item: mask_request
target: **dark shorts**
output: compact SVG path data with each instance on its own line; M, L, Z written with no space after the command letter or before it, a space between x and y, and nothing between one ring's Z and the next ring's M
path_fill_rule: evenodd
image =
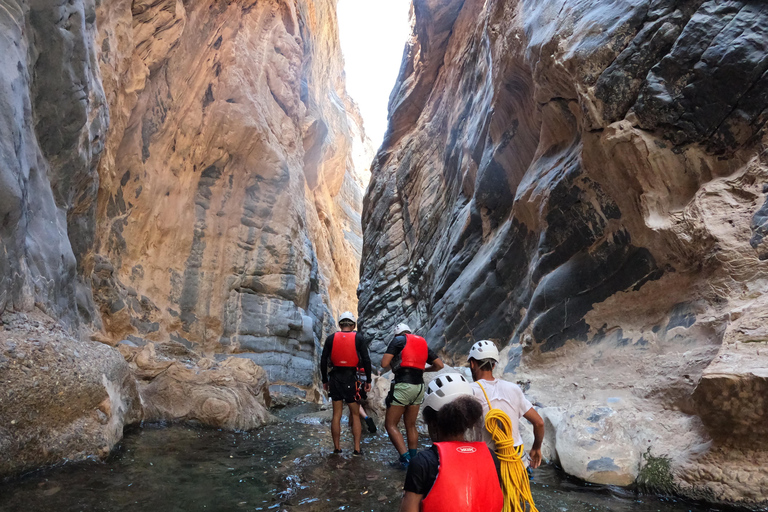
M331 372L329 376L329 394L332 401L343 401L347 403L357 403L361 398L359 392L360 389L358 380L355 372Z

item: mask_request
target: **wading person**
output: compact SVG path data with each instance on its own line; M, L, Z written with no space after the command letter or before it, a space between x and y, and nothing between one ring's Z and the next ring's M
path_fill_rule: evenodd
M406 324L400 323L395 330L395 336L382 358L381 364L384 369L392 368L394 375L394 381L385 400L386 408L385 426L390 439L399 454L399 464L404 468L408 466L410 458L417 453L418 435L416 424L420 406L424 398L425 388L423 373L442 369L444 365L440 358L429 348L424 338L414 335ZM398 426L400 419L404 418L408 446L407 447Z
M404 485L405 494L399 512L501 512L503 507L503 495L494 458L484 442L465 442L465 433L478 424L482 417L482 405L473 395L472 387L461 374L442 374L430 383L424 401L423 417L428 427L430 437L434 442L433 446L413 457L409 466Z
M366 423L369 433L376 433L377 429L375 422L366 412L363 406L363 402L367 405L367 389L371 389L368 385L368 379L363 368L359 367L357 369L357 381L358 391L360 398L358 402L360 418Z
M543 420L524 395L522 389L516 384L494 378L493 371L499 360L499 352L495 344L489 340L480 340L472 346L469 353L469 364L474 382L472 386L475 397L482 403L484 425L483 434L488 447L495 452L502 461L501 473L504 485L505 500L512 511L526 502L530 505L522 509L536 511L530 491L529 475L526 471L527 464L524 457L522 440L519 427L520 419L524 418L532 424L534 432L534 441L529 453L530 467L538 468L542 460L541 449L545 429Z
M320 364L321 376L324 389L329 392L333 408L333 413L331 430L334 447L334 453L341 453L340 441L341 419L343 412L343 404L346 403L349 409L349 421L352 429L354 441L354 450L353 455L360 455L361 426L359 414L359 383L357 377L357 367L363 368L367 379L363 389L370 392L371 366L368 351L362 336L354 330L356 323L354 315L350 312L345 312L339 318L340 331L328 336L324 344ZM329 361L331 366L330 374L328 372Z

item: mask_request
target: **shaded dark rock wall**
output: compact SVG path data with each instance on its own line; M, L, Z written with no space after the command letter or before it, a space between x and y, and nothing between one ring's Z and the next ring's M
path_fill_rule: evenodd
M461 362L473 341L489 337L503 347L510 379L533 379L532 394L551 407L603 407L606 393L633 398L612 424L628 433L614 436L622 470L600 471L577 434L560 461L576 475L606 484L633 481L649 442L673 455L680 486L704 485L721 500L756 500L734 477L708 477L691 465L709 441L710 398L691 398L700 380L707 387L697 397L734 396L734 389L720 389L717 378L701 379L719 349L729 324L742 314L761 310L754 302L765 288L762 240L764 228L765 132L768 7L756 2L669 1L625 2L535 1L414 1L415 26L390 103L390 130L375 159L363 212L364 240L359 297L362 330L373 339L372 349L381 355L396 323L407 321L447 358ZM683 411L655 417L674 434L659 440L652 425L631 410ZM736 421L738 405L719 408L726 421ZM755 438L737 436L729 441L748 451ZM763 381L740 378L746 397ZM574 422L562 422L563 433L578 428ZM662 377L655 369L677 366Z
M35 304L73 326L79 326L81 316L88 322L99 321L91 316L93 305L84 267L85 254L93 243L95 232L95 204L98 176L96 169L108 123L108 114L100 81L95 48L95 7L93 2L27 2L10 0L4 3L0 18L4 39L0 85L0 145L0 309L28 309Z

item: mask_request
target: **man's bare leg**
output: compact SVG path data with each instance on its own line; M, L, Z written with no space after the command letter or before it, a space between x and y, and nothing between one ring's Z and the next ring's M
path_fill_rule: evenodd
M354 450L360 452L360 444L362 433L362 429L359 414L359 404L355 403L348 403L349 411L349 420L351 424L354 442Z
M386 411L385 424L388 435L392 443L400 455L407 453L407 451L403 437L398 427L399 422L406 410L406 407L402 406L391 405Z
M333 408L333 412L331 428L332 437L335 450L340 450L341 419L343 411L343 401L333 401L332 404Z
M416 426L420 405L410 405L405 408L404 419L408 444L408 449L417 449L419 436L417 427Z

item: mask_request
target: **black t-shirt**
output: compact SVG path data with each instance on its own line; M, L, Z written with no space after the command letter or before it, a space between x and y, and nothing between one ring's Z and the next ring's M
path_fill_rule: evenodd
M366 342L361 334L356 331L355 340L356 349L358 357L358 367L363 368L366 374L367 382L371 382L371 365L370 358ZM327 337L324 344L320 362L321 376L323 384L328 383L328 376L327 374L329 362L332 365L330 360L335 332ZM350 369L350 373L356 376L356 369Z
M414 493L426 496L429 492L434 484L437 477L439 466L439 457L436 445L432 445L431 447L418 453L410 462L406 475L404 486L405 491ZM497 472L497 476L501 474L500 467L500 462L495 453L491 452Z
M390 343L385 353L394 356L392 362L391 366L395 375L395 383L404 382L414 384L419 384L423 383L423 371L410 368L400 368L401 360L400 354L405 347L407 340L405 335L397 335ZM428 349L427 363L431 365L439 357L430 347Z

